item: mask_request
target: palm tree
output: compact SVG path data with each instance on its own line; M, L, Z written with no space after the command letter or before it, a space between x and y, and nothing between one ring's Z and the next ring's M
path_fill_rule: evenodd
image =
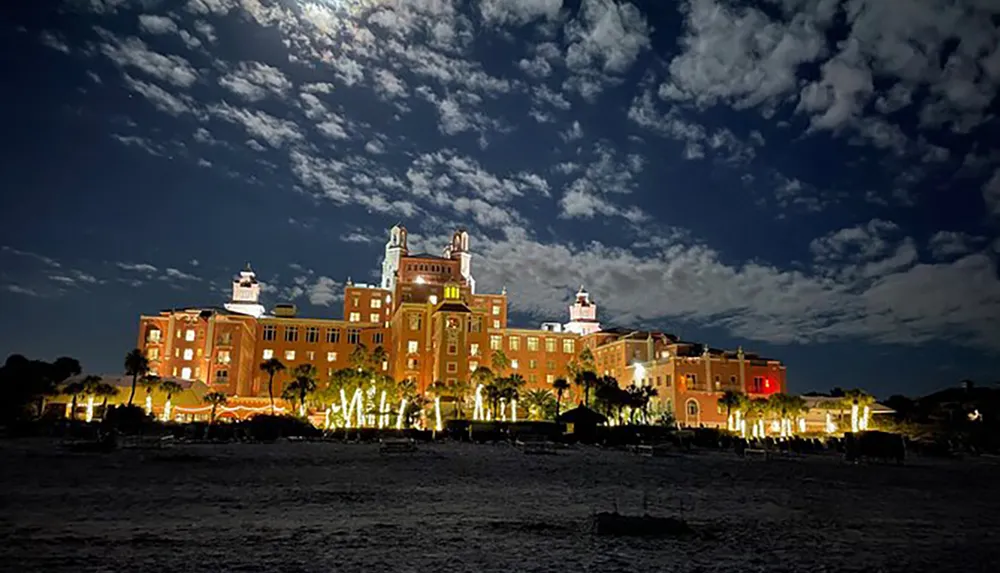
M529 414L529 419L544 419L555 407L556 399L549 390L543 389L534 389L527 392L523 399L524 404Z
M551 383L556 393L556 400L555 419L558 420L561 408L561 402L564 392L570 388L569 382L565 378L561 377L556 379Z
M214 423L216 418L217 408L220 406L224 406L228 401L228 396L222 392L214 391L204 395L202 399L204 403L211 405L210 423Z
M732 411L738 411L743 407L746 400L743 394L727 389L717 401L718 406L726 408L727 423L729 431L734 431L735 427L732 417Z
M94 389L94 395L102 398L102 419L107 416L107 408L108 398L111 397L117 396L118 390L116 387L110 384L101 382Z
M103 383L101 377L94 375L88 375L81 381L82 389L81 393L87 397L87 416L86 421L88 422L92 421L93 411L93 403L95 398L100 390Z
M317 374L316 368L310 364L301 364L292 370L293 382L288 386L287 390L295 393L298 399L299 411L300 416L305 416L306 398L316 390L317 386L316 378Z
M352 368L363 370L370 370L371 362L371 357L367 350L367 348L363 343L358 343L350 355L349 360Z
M159 389L166 394L166 398L164 408L164 417L165 421L169 421L170 408L172 396L183 391L183 387L175 381L171 380L165 380L160 383Z
M852 413L852 431L862 430L867 429L867 418L864 417L864 409L874 403L874 397L864 390L855 388L844 392L843 402L846 407L851 409Z
M78 401L79 396L84 393L84 385L80 380L66 384L62 389L62 393L71 397L71 402L70 419L75 421Z
M146 404L148 404L150 412L147 412L147 414L151 412L152 404L152 391L159 386L161 380L157 375L147 374L140 379L139 383L145 389Z
M598 382L598 375L592 370L581 370L574 378L574 384L583 389L584 397L584 406L589 406L590 389L596 387Z
M492 371L497 375L502 375L510 366L510 361L502 349L498 349L492 352L491 363Z
M380 344L372 350L368 360L371 369L377 372L383 372L382 366L388 359L388 355L385 349Z
M43 414L45 409L47 397L58 396L60 392L60 386L69 378L80 374L82 370L79 360L66 356L58 358L52 363L41 369L45 372L40 376L36 376L34 381L38 398L38 413L40 418Z
M149 372L149 363L147 357L137 348L130 351L125 358L124 363L126 374L132 376L131 391L127 405L132 407L138 379Z
M278 359L273 357L259 364L260 370L268 374L268 392L270 407L270 414L274 416L274 404L273 381L276 374L285 370L286 368L284 364Z
M484 386L484 394L490 406L490 410L491 414L489 418L493 418L498 415L499 403L502 396L501 389L496 380Z

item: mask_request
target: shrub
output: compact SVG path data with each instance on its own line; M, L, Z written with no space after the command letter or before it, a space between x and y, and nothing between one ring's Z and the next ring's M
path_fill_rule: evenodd
M257 415L242 424L245 428L250 438L257 441L270 442L282 437L318 437L322 436L322 431L306 421L293 416L265 415Z
M105 428L113 430L123 434L141 434L155 423L153 418L145 413L144 408L135 405L131 406L123 405L109 409L102 424Z

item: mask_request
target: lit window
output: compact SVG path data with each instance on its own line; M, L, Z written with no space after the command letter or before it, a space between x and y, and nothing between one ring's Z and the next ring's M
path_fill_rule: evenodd
M556 339L552 338L545 338L545 348L546 352L556 352Z
M193 349L188 348L183 350L183 359L189 361L193 359L194 354Z
M360 297L358 296L353 296L352 299L352 306L354 307L358 307L360 303Z
M334 368L328 368L327 371L327 376L328 378L332 378L334 374L335 370Z
M220 350L217 355L217 362L220 364L229 364L231 361L231 354L229 350Z
M192 369L189 367L185 367L181 369L181 378L185 380L191 380L192 376Z
M340 343L340 330L336 328L328 328L326 332L326 343Z
M490 346L491 350L500 350L502 343L502 335L490 335Z
M456 373L457 371L457 363L453 362L449 362L448 364L447 362L447 372L450 373Z
M298 342L298 327L290 326L285 328L284 340L287 342Z
M319 340L319 327L306 327L306 342L311 343L317 343Z
M460 298L460 290L458 286L450 285L445 287L444 295L446 300L456 300Z
M537 361L533 359L530 359L528 368L533 370L537 368Z
M274 357L274 353L273 349L264 349L262 355L262 359L264 360L268 360Z
M686 383L689 387L694 386L697 384L697 375L695 374L687 374L686 373L685 378Z
M382 370L387 372L389 365L388 361L383 361L382 364Z
M432 294L431 296L430 294L429 300L430 304L435 305L436 305L438 301L438 297L437 296Z
M482 332L482 317L476 316L470 321L469 326L469 332Z
M714 381L715 389L719 389L721 385L721 378L718 374L714 376Z
M421 319L421 315L417 313L411 313L408 315L409 329L412 330L420 330L422 321Z
M371 301L371 308L376 309L377 309L381 308L382 304L382 302L380 298L373 298Z
M177 377L178 375L178 368L175 366L173 369L172 376Z
M549 370L554 370L555 368L555 362L551 360L547 360L549 361L546 361L546 369Z
M500 327L500 321L498 320L493 320L493 328L495 329L499 329Z
M510 365L512 369L518 369L519 366L518 361L517 359L514 359L510 361Z
M286 350L285 353L285 359L289 361L294 361L295 359L295 354L296 354L294 350Z
M307 351L306 354L306 360L312 362L315 358L315 352L313 351Z
M196 336L195 330L191 329L187 329L185 333L185 340L188 341L194 341L195 339L195 334Z
M349 322L360 322L361 318L361 316L359 312L351 312L349 316Z
M154 342L160 342L162 333L160 329L150 329L148 332L147 341Z
M419 365L418 359L416 358L408 358L407 361L407 369L414 370L418 369Z
M511 336L508 341L509 349L512 351L518 351L520 347L520 338L516 336Z
M479 344L477 343L474 343L470 344L470 355L473 356L478 356L479 354Z
M409 342L408 340L408 345L407 349L408 353L417 353L419 344L418 341L414 340L410 340Z
M574 340L570 339L563 339L563 353L572 353L575 351L574 346Z
M266 341L272 341L276 339L276 326L272 325L263 326L262 339Z
M546 384L550 385L554 382L555 376L552 374L547 374L546 377Z
M156 347L151 348L147 349L147 358L150 360L157 360L159 357L160 348Z
M492 314L495 316L499 316L500 314L500 306L493 306L492 309Z
M231 345L232 341L232 332L224 332L219 335L218 344L221 345Z
M376 313L371 313L369 319L370 317L370 322L375 323L379 323L380 321L380 314Z
M699 407L697 402L692 399L687 402L687 411L688 415L693 416L697 416L699 412Z
M347 342L350 344L358 344L360 341L360 329L348 329Z
M478 369L479 363L476 361L470 361L469 364L469 369L472 373Z
M327 361L330 362L335 362L337 359L337 352L327 352Z
M539 349L538 338L536 337L527 337L527 349L530 351L536 351Z

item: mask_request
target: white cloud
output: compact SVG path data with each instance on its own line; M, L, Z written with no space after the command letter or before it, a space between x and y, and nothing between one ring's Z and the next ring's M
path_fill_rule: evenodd
M311 304L321 306L327 306L336 301L342 299L342 293L337 291L342 291L342 284L329 277L324 276L320 276L311 284L306 287L306 295Z
M139 23L140 29L149 34L164 34L177 33L178 29L177 24L169 17L150 14L143 14L139 16Z
M178 116L187 113L192 113L192 107L194 104L190 97L183 94L177 95L171 93L154 84L136 79L125 73L125 85L131 90L142 95L159 110L174 116Z
M993 174L991 178L982 186L982 195L988 211L992 216L1000 216L1000 167Z
M271 94L282 98L291 87L291 83L279 69L259 62L241 62L236 69L217 79L220 85L241 98L252 102L260 100Z
M122 68L134 67L156 78L170 83L179 87L190 87L198 78L198 74L188 61L176 55L165 55L152 51L142 40L132 37L123 40L105 31L101 31L101 35L107 41L100 46L101 51L118 66Z
M222 15L226 14L237 6L238 0L188 0L186 7L187 11L197 14L204 15L209 14Z
M929 241L929 249L936 260L944 260L966 255L974 251L977 243L983 242L983 238L973 236L967 233L954 231L939 231L932 236Z
M243 108L234 108L224 101L221 105L210 106L209 111L215 115L233 123L242 125L249 135L264 141L274 148L282 147L285 143L299 141L304 138L295 123L272 116L262 111Z
M568 44L566 55L567 66L573 71L584 71L596 64L604 72L614 74L624 74L641 52L650 47L650 29L642 13L632 3L618 3L613 0L583 0L577 17L566 24L565 33Z
M70 53L70 49L66 43L65 40L50 31L44 31L39 34L39 39L43 45L63 53L68 54Z
M152 274L158 272L158 268L147 263L131 263L119 262L115 265L123 270L142 273L145 274Z
M186 273L175 268L166 268L163 275L167 278L172 279L187 281L197 281L201 280L199 277Z
M537 19L542 18L552 20L558 16L563 4L563 0L480 0L479 5L479 10L484 22L490 25L523 25Z
M373 77L377 92L383 97L387 99L405 98L408 97L407 87L404 81L390 71L385 69L380 69L375 71Z
M721 101L731 103L737 108L751 107L763 104L773 105L797 87L796 73L800 65L814 61L824 53L825 39L823 31L825 24L816 14L801 11L786 22L774 21L760 10L723 4L714 0L690 0L683 5L686 21L686 32L680 41L683 52L672 60L669 66L670 79L660 87L660 96L670 99L692 100L701 105L711 105Z

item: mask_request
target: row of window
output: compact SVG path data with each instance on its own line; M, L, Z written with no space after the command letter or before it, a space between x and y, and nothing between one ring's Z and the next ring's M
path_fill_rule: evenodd
M374 309L378 309L382 308L382 302L381 298L375 298L373 297L370 302L370 308ZM360 306L360 296L352 296L352 307L356 308ZM386 295L386 303L388 303L391 299L390 295Z
M508 335L508 349L511 351L519 351L521 347L521 337L516 335ZM540 347L540 339L535 336L526 336L526 349L529 351L538 351ZM575 352L575 339L562 339L562 353L571 354ZM545 351L551 353L557 351L558 340L554 338L545 338L544 343ZM491 335L490 340L491 350L498 350L502 349L502 335Z
M333 345L341 342L341 328L326 328L325 333L325 342ZM284 329L283 338L285 342L299 342L299 326L286 326ZM320 339L320 327L306 327L304 340L308 343L318 343ZM262 341L275 341L277 337L277 327L273 325L264 325L262 333ZM347 344L356 344L360 342L361 329L347 329ZM375 332L372 336L372 344L379 344L383 343L383 333Z

